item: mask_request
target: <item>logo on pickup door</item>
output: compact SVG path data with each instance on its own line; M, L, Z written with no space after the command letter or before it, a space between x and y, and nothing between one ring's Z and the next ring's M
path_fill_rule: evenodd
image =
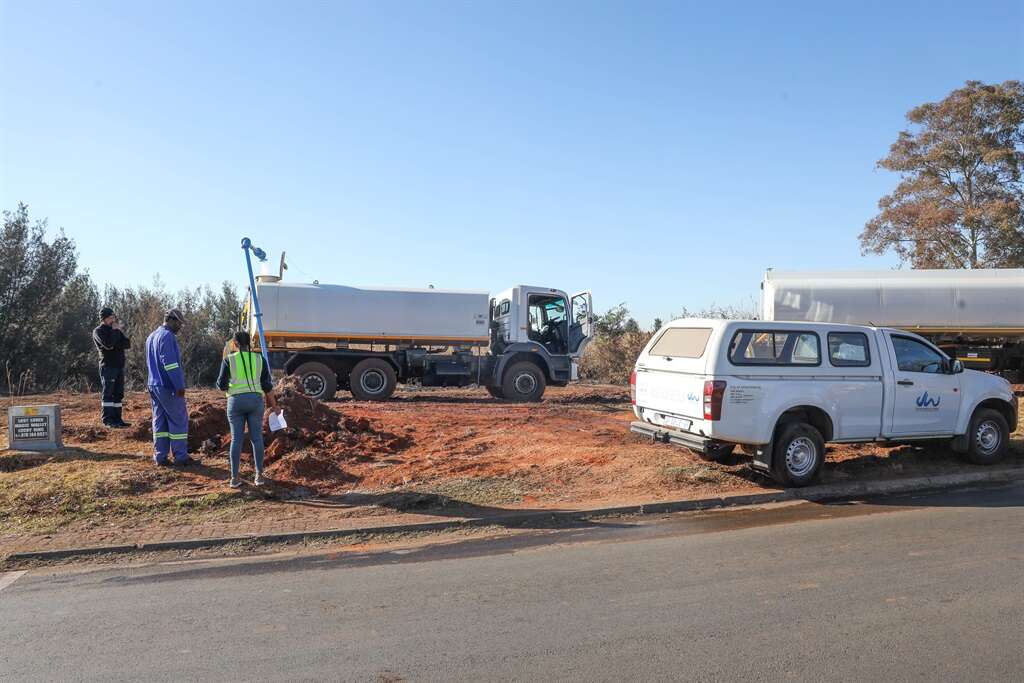
M938 407L942 397L936 398L929 397L928 392L926 391L916 399L916 405L920 408L925 409Z

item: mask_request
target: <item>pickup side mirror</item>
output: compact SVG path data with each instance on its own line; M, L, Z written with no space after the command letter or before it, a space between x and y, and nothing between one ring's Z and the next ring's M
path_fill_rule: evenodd
M951 366L950 370L951 374L959 374L963 372L964 368L962 362L959 360L954 360L951 362Z

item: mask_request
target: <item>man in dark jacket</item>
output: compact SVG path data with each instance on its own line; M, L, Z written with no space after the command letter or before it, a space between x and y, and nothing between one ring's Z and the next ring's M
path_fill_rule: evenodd
M130 426L122 418L122 404L124 393L125 352L131 345L130 340L120 328L120 323L111 308L105 307L100 312L101 324L93 330L93 340L100 355L100 377L102 386L101 417L103 424L108 427L119 428Z

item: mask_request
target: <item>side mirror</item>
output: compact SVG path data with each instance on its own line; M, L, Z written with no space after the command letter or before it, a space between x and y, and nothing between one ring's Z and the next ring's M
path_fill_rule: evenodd
M959 374L963 372L964 368L962 362L959 360L953 360L951 364L951 374Z

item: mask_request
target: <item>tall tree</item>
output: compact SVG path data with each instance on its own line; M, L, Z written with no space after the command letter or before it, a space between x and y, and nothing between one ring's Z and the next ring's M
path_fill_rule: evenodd
M19 204L16 211L3 211L3 226L0 232L0 312L0 368L11 371L15 377L24 372L30 372L46 382L63 379L65 358L55 367L44 358L44 350L55 342L50 333L66 288L72 282L75 286L74 296L69 293L69 300L89 297L83 282L74 282L77 268L77 255L74 242L60 232L51 242L46 239L46 220L31 222L26 204ZM87 330L84 338L90 338Z
M882 254L892 249L902 261L916 268L968 268L1024 266L1024 193L1020 175L1024 162L1024 84L1013 80L994 85L971 80L939 102L920 105L906 114L912 129L903 131L877 166L900 174L900 181L895 190L879 200L879 214L867 223L860 237L862 252Z

